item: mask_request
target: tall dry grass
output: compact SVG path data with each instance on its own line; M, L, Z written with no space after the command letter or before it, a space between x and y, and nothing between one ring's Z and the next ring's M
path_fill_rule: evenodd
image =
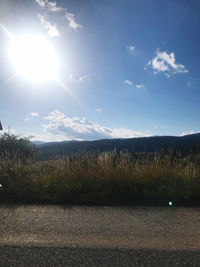
M107 205L140 204L167 205L169 200L177 204L200 203L200 166L198 162L192 161L190 157L183 158L157 154L140 154L133 156L127 153L104 152L106 153L90 153L83 155L73 155L55 160L49 161L35 162L29 161L23 162L18 159L1 158L0 163L0 184L2 184L0 195L0 200L6 202L39 203L57 203L74 204Z

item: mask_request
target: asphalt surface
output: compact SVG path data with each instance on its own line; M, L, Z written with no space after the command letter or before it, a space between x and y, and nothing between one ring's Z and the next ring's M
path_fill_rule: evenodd
M28 266L134 266L200 266L200 208L165 207L79 207L40 205L31 205L27 206L21 205L0 205L0 266Z

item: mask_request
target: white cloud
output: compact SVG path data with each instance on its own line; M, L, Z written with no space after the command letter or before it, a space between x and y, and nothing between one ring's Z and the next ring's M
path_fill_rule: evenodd
M79 24L75 22L74 15L74 14L66 12L65 16L69 23L69 25L72 29L77 30L78 28L82 28L82 25Z
M134 131L129 129L123 128L119 128L117 129L112 129L112 133L110 134L111 138L130 138L139 137L143 137L145 136L146 137L151 135L147 134L137 131Z
M102 110L100 108L96 108L96 112L101 113Z
M127 46L127 48L131 53L135 50L135 46Z
M94 140L108 138L129 138L133 137L150 136L144 133L124 128L120 128L114 129L102 126L98 124L92 122L84 118L75 117L73 118L66 117L66 115L57 110L55 110L48 115L50 116L43 118L50 122L44 126L47 134L50 134L56 138L64 140Z
M129 80L124 80L124 83L130 86L134 85L133 84L133 82ZM136 84L135 86L140 89L144 88L144 85L142 84Z
M133 82L129 80L124 80L124 83L129 85L129 86L133 85Z
M56 1L40 0L35 0L38 5L44 10L46 10L52 12L58 12L65 11L65 17L69 23L69 27L75 30L79 29L77 28L82 28L82 25L79 24L75 21L74 14L67 12L66 9L59 6L57 6ZM54 24L52 24L48 21L43 18L45 17L40 15L39 18L41 22L45 29L49 30L48 31L49 36L52 37L59 36L59 32L56 25Z
M31 141L36 141L51 142L55 142L68 141L72 139L69 139L65 138L61 135L56 135L49 133L49 134L45 132L45 134L41 134L33 133L28 136L31 136Z
M142 89L140 88L144 88L144 85L142 84L136 84L136 87Z
M29 114L33 117L38 117L39 115L40 114L36 112L32 112Z
M59 12L63 10L65 10L61 7L57 7L56 4L56 2L49 2L48 0L47 5L47 7L49 11L55 12Z
M71 74L68 74L68 81L74 83L81 83L88 82L89 83L91 81L89 77L85 75L84 75L80 77L75 77Z
M60 35L59 31L56 25L54 24L53 24L45 19L45 17L40 14L38 14L38 16L43 27L46 29L49 36L49 37L54 38L52 37L56 37Z
M176 61L174 52L168 54L166 51L160 52L161 51L157 51L155 58L154 58L150 61L149 61L145 67L145 70L147 66L151 66L153 68L154 72L154 74L163 73L165 73L166 77L170 78L170 74L183 73L189 72L188 71L183 64L177 64Z
M82 82L90 82L90 81L89 77L85 76L83 76L79 78L79 81Z
M187 86L190 87L191 86L191 82L187 82Z
M56 2L51 2L50 0L50 2L47 0L35 0L38 5L43 8L47 8L49 11L55 12L59 12L63 10L65 10L61 7L57 7Z
M180 136L183 136L193 134L200 133L200 129L199 131L187 131L180 134Z
M33 117L39 117L39 113L37 112L30 112L30 116ZM24 121L26 122L30 120L30 118L28 116Z
M45 7L47 2L49 1L47 0L35 0L37 4L41 7Z

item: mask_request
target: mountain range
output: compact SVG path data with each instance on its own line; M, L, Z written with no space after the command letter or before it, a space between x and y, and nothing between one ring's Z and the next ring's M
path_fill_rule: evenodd
M42 157L47 158L52 158L58 155L60 156L77 153L96 152L115 151L117 152L122 151L133 152L131 153L140 152L157 152L161 150L167 151L172 150L180 151L187 154L192 153L200 152L200 133L178 137L176 136L158 136L146 137L123 139L107 139L92 141L73 141L51 142L46 143L38 141L35 141L34 144L36 144L40 151Z

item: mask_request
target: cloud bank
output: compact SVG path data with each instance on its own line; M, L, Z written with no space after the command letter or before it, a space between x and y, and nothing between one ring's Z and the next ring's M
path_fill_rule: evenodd
M187 131L180 134L180 136L183 136L187 135L200 133L200 129L199 131L195 131L191 130L193 131Z
M50 115L44 118L44 119L48 120L48 124L44 125L44 128L48 134L52 136L52 140L93 140L109 138L131 138L135 137L150 136L144 133L124 128L116 128L116 129L105 127L88 120L89 119L76 117L72 118L67 117L66 115L58 110L56 110L48 114Z

